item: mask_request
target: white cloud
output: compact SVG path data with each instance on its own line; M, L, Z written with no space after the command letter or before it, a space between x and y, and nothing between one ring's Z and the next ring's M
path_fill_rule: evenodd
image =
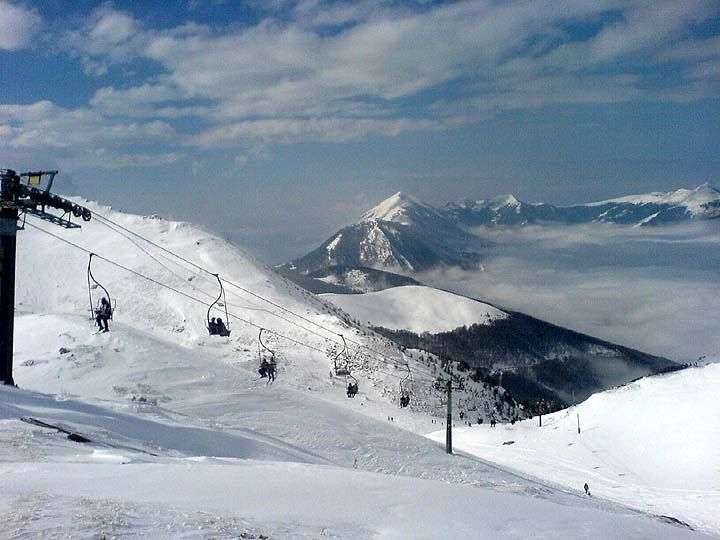
M0 105L0 138L7 157L15 161L15 156L35 155L41 149L46 159L53 159L70 169L85 167L113 168L173 163L182 157L178 152L161 151L157 153L147 153L147 148L154 145L164 147L178 143L178 135L173 127L167 123L159 120L139 121L129 121L125 119L112 120L89 108L68 109L60 107L48 101L40 101L27 105Z
M105 4L90 14L84 27L66 32L61 45L81 60L88 73L101 74L116 65L127 65L141 58L158 66L157 73L124 88L107 87L97 90L87 107L63 111L61 129L14 124L2 137L16 145L68 145L60 134L72 121L79 124L77 139L107 121L120 139L137 136L140 143L154 124L169 140L205 147L244 147L258 140L266 143L305 140L339 141L420 130L442 129L481 120L498 111L572 103L589 104L641 100L689 100L709 96L717 89L717 41L692 39L689 28L718 14L720 7L712 0L688 2L631 0L548 0L501 2L468 0L438 5L405 4L383 0L341 1L304 0L291 4L281 2L283 16L269 9L268 16L253 26L230 26L212 29L192 23L168 29L154 29L132 15ZM646 85L645 67L650 63L678 63L673 76ZM592 23L598 30L574 37L568 26ZM169 123L190 118L182 133L176 134ZM431 91L437 96L453 95L452 99L424 97L423 92ZM445 85L454 88L449 94L437 90ZM412 98L411 109L403 107Z
M495 249L488 250L483 273L454 270L420 276L421 281L434 283L592 335L651 353L683 361L720 351L720 323L716 315L716 300L720 295L720 283L717 270L720 241L720 223L709 222L692 225L653 229L596 224L584 226L549 226L512 229L483 229L481 233L498 243Z
M308 141L331 141L338 142L352 140L372 135L395 136L408 131L439 129L440 124L427 120L393 119L364 119L322 118L320 119L275 119L246 121L225 125L202 132L191 139L191 144L204 147L234 146L244 141L257 139L267 141L295 142Z
M4 0L0 0L0 50L15 50L25 48L31 41L41 25L41 18L36 10L26 8L20 4L15 4Z

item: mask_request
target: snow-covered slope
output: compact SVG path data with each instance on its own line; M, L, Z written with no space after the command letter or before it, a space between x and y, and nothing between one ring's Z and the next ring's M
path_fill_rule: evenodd
M492 429L485 426L457 429L455 436L456 447L465 452L530 475L575 489L588 482L592 494L655 513L672 515L695 526L720 533L720 416L718 412L717 390L720 385L720 363L644 379L625 386L595 395L579 405L544 417L540 428L537 418ZM430 435L434 440L441 441L445 433L439 432ZM576 432L578 416L582 433Z
M348 295L328 294L323 296L361 322L396 330L408 330L419 334L424 332L437 333L475 324L488 324L495 320L505 318L507 314L493 306L469 298L426 286L402 286L371 293L356 295Z
M191 430L172 423L154 423L135 415L119 414L111 409L0 387L0 511L4 537L11 538L324 538L473 538L477 537L514 538L533 536L578 538L696 538L700 536L608 505L596 504L565 494L538 490L536 497L429 480L357 471L350 468L316 464L311 457L294 452L294 463L275 453L275 461L266 461L275 445L251 444L214 429ZM68 422L95 438L91 445L70 442L63 433L17 420L39 415L61 427ZM159 455L148 454L145 437L160 439L171 449L182 445L182 454L154 449ZM235 453L242 459L201 454L217 448ZM117 428L130 436L118 441Z
M684 538L689 533L611 504L587 500L508 473L475 460L445 455L440 447L420 435L438 427L433 415L445 407L430 383L442 372L429 360L401 354L390 342L345 323L346 314L281 278L233 246L190 225L120 214L90 204L91 208L241 285L302 316L303 320L226 283L228 309L246 321L232 320L231 338L209 337L204 329L205 307L182 294L211 302L217 295L217 281L134 236L108 229L96 218L79 231L47 230L176 289L171 291L96 258L92 272L118 302L111 333L95 335L88 314L86 273L88 255L30 227L19 234L19 265L16 325L15 378L21 389L0 388L0 519L9 535L18 537L53 536L238 537L389 537L525 537L540 531L547 536ZM361 386L357 398L347 399L344 378L331 376L327 338L339 341L339 333L352 340L350 365ZM267 344L278 353L278 378L271 386L257 377L257 330L249 321L287 336L265 334ZM482 384L453 395L458 411L489 404ZM408 361L413 378L411 407L398 409L399 380L409 372L394 361ZM30 417L90 439L86 444L70 441L63 432L20 420ZM480 524L462 516L487 516ZM369 344L374 352L360 348L352 342ZM222 308L211 315L225 316Z

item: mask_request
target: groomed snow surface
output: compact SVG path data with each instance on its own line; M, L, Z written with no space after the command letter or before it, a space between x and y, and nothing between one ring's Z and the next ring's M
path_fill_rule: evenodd
M575 489L587 482L593 497L601 497L659 515L671 515L695 527L720 533L720 420L718 398L720 383L720 363L643 379L622 387L594 395L578 406L543 417L541 428L537 418L510 425L466 427L455 430L455 449L542 480ZM444 440L444 432L437 431L429 436L437 442ZM581 433L576 432L579 415Z
M462 296L430 287L412 285L392 288L381 291L354 295L326 294L320 295L335 304L364 324L370 323L374 326L380 326L395 330L402 329L417 333L429 332L434 333L449 331L459 327L477 324L489 324L493 321L507 317L506 313L490 305Z
M272 386L257 378L257 329L233 320L231 338L208 337L204 329L205 308L99 261L94 273L118 302L111 333L95 335L87 316L86 255L30 228L20 233L15 360L15 378L21 389L0 387L0 536L9 538L102 537L195 538L687 538L700 534L605 500L584 498L577 489L559 489L519 476L471 457L447 456L440 445L422 436L442 426L424 412L441 405L439 396L419 391L430 384L420 367L412 362L416 392L410 408L397 408L399 369L369 358L357 375L361 391L355 399L345 397L345 379L329 376L329 356L268 335L267 342L279 353L278 378ZM385 341L361 334L341 322L325 304L289 284L230 245L188 225L123 215L99 208L119 222L328 328L371 345L390 359L399 353ZM78 231L52 231L197 297L213 300L217 283L149 245L112 232L94 220ZM236 314L322 348L322 340L271 314L271 306L235 289L227 295L228 308ZM91 443L72 442L62 431L26 422L29 417L86 437Z

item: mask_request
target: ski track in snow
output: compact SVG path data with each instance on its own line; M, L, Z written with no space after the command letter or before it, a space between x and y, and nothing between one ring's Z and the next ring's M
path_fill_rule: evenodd
M441 427L418 408L397 409L397 378L392 367L371 362L359 376L362 394L351 401L344 396L345 380L328 376L329 357L276 339L268 339L279 355L279 379L271 386L257 378L257 330L232 320L232 338L208 337L204 327L205 308L99 263L94 272L119 303L110 334L93 335L88 313L85 273L87 256L29 229L21 234L17 300L15 377L22 390L0 387L0 518L10 538L123 536L167 538L238 537L464 538L560 538L680 538L700 536L606 501L581 497L571 490L554 488L469 457L445 455L441 446L421 435ZM323 302L296 288L235 248L188 225L113 213L114 219L305 316L383 351L389 357L399 354L383 340L360 335L340 321ZM57 233L211 302L218 293L212 279L152 251L166 266L161 267L131 242L92 221L81 230ZM228 295L229 309L296 339L310 340L307 333L270 315L271 307L247 295ZM20 421L26 416L85 435L92 444L73 443L61 432ZM416 372L416 384L430 383Z

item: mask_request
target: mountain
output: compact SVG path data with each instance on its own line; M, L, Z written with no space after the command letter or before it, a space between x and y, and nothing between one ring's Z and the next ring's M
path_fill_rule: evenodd
M303 274L286 266L281 266L276 268L279 273L294 282L300 285L305 289L316 294L328 293L347 294L355 294L378 291L393 287L408 285L418 285L419 283L411 278L406 276L366 267L327 266L308 274Z
M487 244L465 231L434 208L402 193L397 193L364 214L359 222L342 229L324 242L321 246L302 257L283 267L306 275L330 266L353 267L366 267L397 272L416 272L439 266L455 266L468 267L477 264L480 258L479 249Z
M484 426L460 427L454 435L456 446L466 453L536 478L545 479L573 490L587 482L593 496L675 518L694 527L720 532L720 491L720 468L707 465L717 462L717 450L720 443L720 415L698 413L717 409L717 389L720 384L720 364L716 363L643 379L621 387L596 394L577 406L545 416L539 428L537 418L494 430ZM439 431L429 436L435 441L444 441L444 432ZM637 441L651 441L648 448ZM512 439L512 446L502 445ZM581 433L576 432L580 421Z
M302 277L331 267L368 268L402 274L420 272L439 267L476 268L483 259L483 251L493 244L472 233L470 228L480 226L521 226L533 224L559 224L568 225L600 222L623 225L651 226L720 218L720 192L706 183L694 189L680 189L667 193L650 193L569 206L522 202L512 195L506 195L487 200L469 200L448 204L442 208L436 208L409 195L398 192L363 214L359 221L340 230L308 254L277 268L292 280L321 292L348 292L307 281ZM364 290L378 290L384 287L382 281Z
M443 414L433 386L437 377L446 376L438 360L425 353L422 361L393 342L354 322L348 313L286 279L235 246L192 225L157 218L129 215L83 201L97 216L79 230L52 230L53 237L36 228L36 221L28 219L27 228L19 234L17 292L18 362L15 379L22 387L34 380L36 390L72 393L104 399L111 395L127 403L134 396L170 403L179 398L175 384L185 387L187 379L206 387L203 377L224 378L238 386L240 376L257 385L257 370L262 350L257 334L263 329L263 343L278 354L279 380L275 385L335 398L345 405L346 376L327 378L332 367L347 368L360 383L361 401L369 394L394 410L400 394L400 381L410 372L416 385L411 409L417 407L426 414ZM96 304L104 292L99 286L88 289L88 252L96 253L92 263L93 276L108 292L115 307L112 333L96 337L89 316L89 292ZM492 406L501 399L491 390L457 375L469 389L457 395L465 408ZM224 280L224 295L209 315L225 319L228 308L231 338L209 337L206 327L207 308L221 294L215 272ZM362 287L366 276L347 269L336 269L348 285ZM501 420L523 415L508 397L498 415ZM61 240L73 242L87 251L69 246ZM230 368L229 374L215 364ZM122 266L111 265L103 256ZM343 339L348 348L343 354Z
M444 215L452 221L467 226L492 225L522 225L547 223L574 224L597 222L643 226L649 226L674 223L692 220L712 219L720 217L720 192L706 183L694 189L680 189L666 193L653 193L629 196L584 204L568 206L559 206L542 203L524 203L509 195L488 200L468 201L448 204L443 210Z
M17 309L15 319L15 379L20 388L0 386L0 463L3 529L18 537L297 538L372 538L575 537L580 529L590 538L696 538L699 534L669 525L648 512L641 513L528 479L480 461L451 455L424 434L442 428L446 405L433 382L450 376L433 354L400 348L351 319L342 310L287 281L231 244L189 224L120 213L85 202L96 216L80 230L60 230L29 217L18 237ZM504 389L477 382L455 370L452 408L468 420L524 418ZM87 287L88 252L94 252L92 274L110 293L116 306L110 334L96 334L89 315L88 292L96 299L100 288ZM224 279L232 336L209 336L205 328L206 309L219 293L215 271ZM355 399L346 397L346 377L330 373L333 360L329 342L339 343L343 335L351 351L346 363L361 387ZM258 377L258 327L264 328L263 341L277 353L278 377L271 385ZM401 387L413 393L410 407L398 408ZM223 305L210 314L225 317ZM644 448L653 449L652 441L639 441Z
M593 393L645 376L682 367L674 362L566 329L517 312L504 310L474 299L425 286L405 286L363 295L323 295L356 318L387 337L409 348L424 350L459 363L466 369L474 371L477 379L497 384L501 382L517 401L536 407L541 400L549 403L552 410L588 397Z

